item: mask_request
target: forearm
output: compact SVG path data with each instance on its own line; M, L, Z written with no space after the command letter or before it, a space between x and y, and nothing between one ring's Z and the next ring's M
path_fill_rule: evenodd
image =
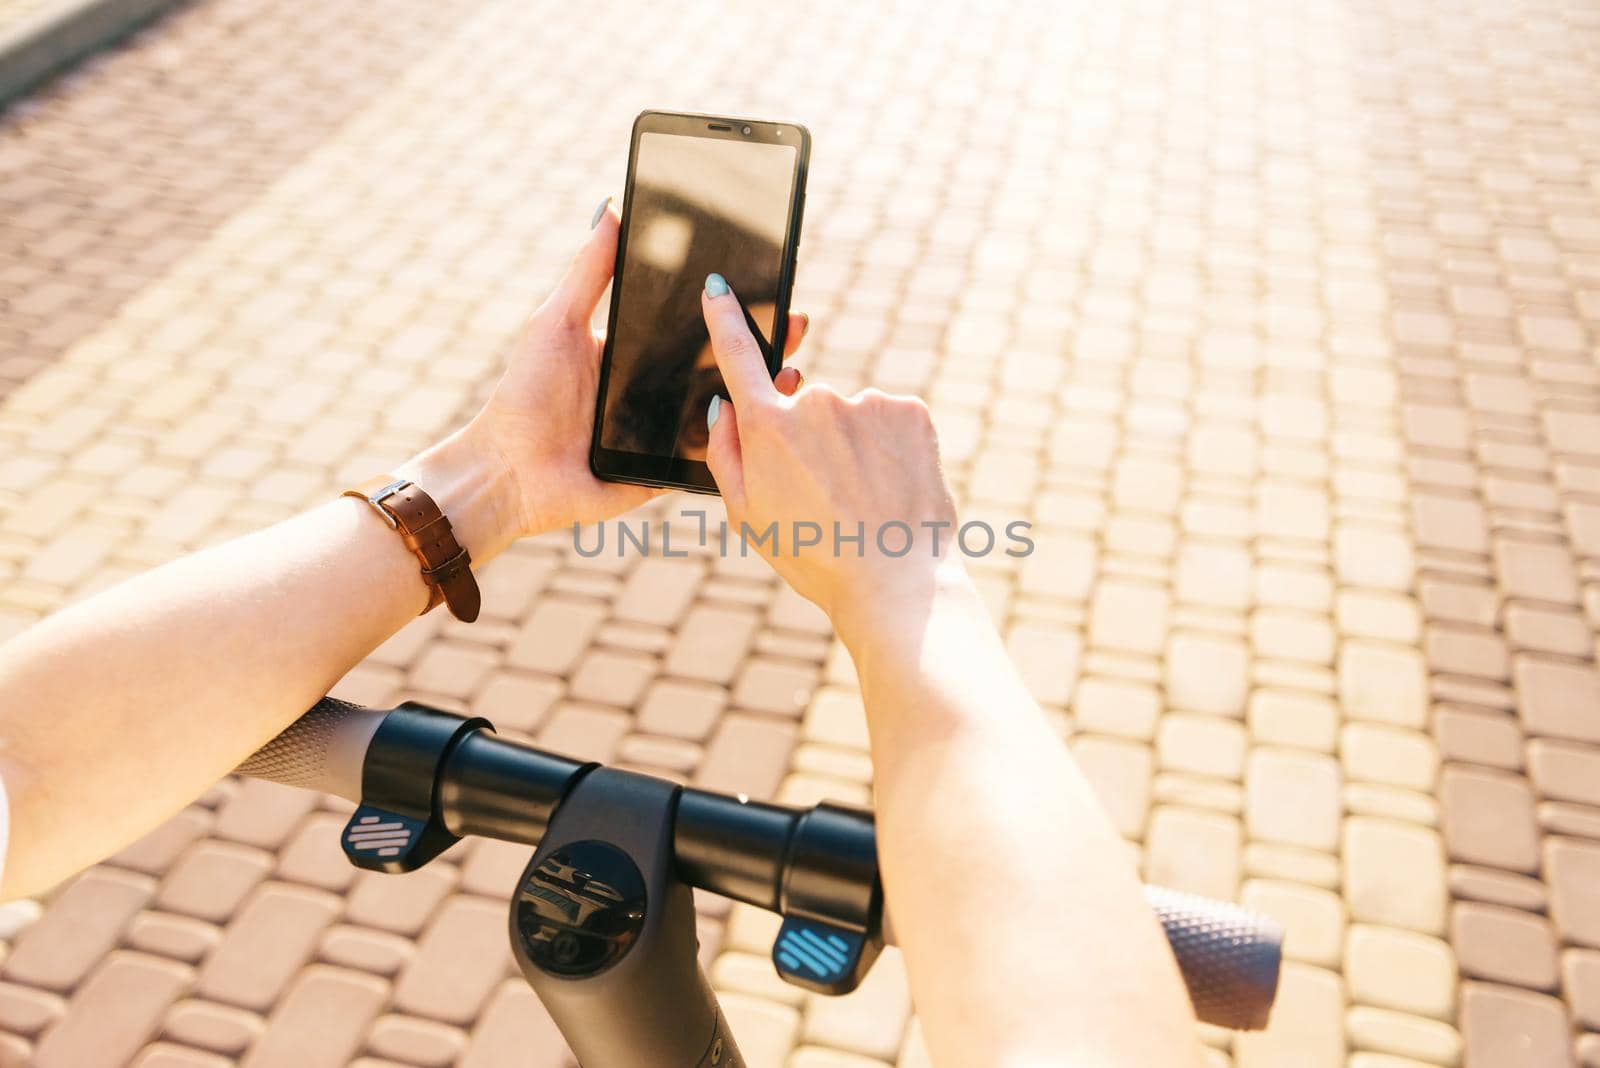
M1146 904L1127 853L1073 762L1016 675L970 583L958 572L904 604L845 634L857 663L871 730L880 848L887 898L935 1064L1197 1065L1192 1013L1157 922Z
M419 613L428 602L418 560L367 503L342 497L291 520L168 564L72 606L0 647L0 771L10 806L11 837L0 897L37 892L143 834L195 797L318 700L354 664ZM498 469L455 439L395 472L416 482L436 500L477 564L499 551L511 526Z

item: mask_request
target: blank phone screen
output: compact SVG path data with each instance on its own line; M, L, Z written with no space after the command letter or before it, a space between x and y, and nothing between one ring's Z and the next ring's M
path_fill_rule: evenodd
M797 149L792 146L644 131L638 141L612 335L600 443L605 450L703 461L707 442L705 415L711 397L722 390L701 309L701 295L708 273L723 274L760 332L763 348L771 345L796 169Z

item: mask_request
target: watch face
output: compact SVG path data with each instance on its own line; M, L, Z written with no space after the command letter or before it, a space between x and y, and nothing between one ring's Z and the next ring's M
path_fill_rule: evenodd
M516 908L516 926L529 960L544 971L567 977L595 975L621 960L636 941L645 921L647 891L640 871L624 853L612 846L598 841L578 841L554 850L528 874L520 888Z

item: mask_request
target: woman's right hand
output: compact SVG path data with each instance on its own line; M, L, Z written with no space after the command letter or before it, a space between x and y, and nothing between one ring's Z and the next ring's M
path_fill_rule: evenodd
M899 607L925 604L943 584L966 581L959 554L950 552L957 532L955 507L940 464L937 438L927 406L921 400L870 389L847 398L824 385L809 385L786 397L774 384L736 298L718 274L708 278L702 302L716 359L731 401L714 398L707 414L711 425L707 462L726 504L733 534L746 533L749 547L762 553L786 581L829 614L837 631L850 644L853 632L883 621ZM758 541L776 523L777 541ZM797 542L814 538L818 543L801 547ZM835 526L845 540L835 543Z

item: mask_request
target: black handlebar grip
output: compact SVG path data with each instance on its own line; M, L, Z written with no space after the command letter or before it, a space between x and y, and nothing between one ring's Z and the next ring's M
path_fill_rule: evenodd
M1160 919L1199 1020L1234 1030L1257 1030L1266 1026L1279 978L1283 929L1273 920L1239 906L1160 887L1145 886L1146 897Z
M326 696L236 769L238 774L334 794L359 803L361 798L362 768L368 745L387 712L375 710Z

